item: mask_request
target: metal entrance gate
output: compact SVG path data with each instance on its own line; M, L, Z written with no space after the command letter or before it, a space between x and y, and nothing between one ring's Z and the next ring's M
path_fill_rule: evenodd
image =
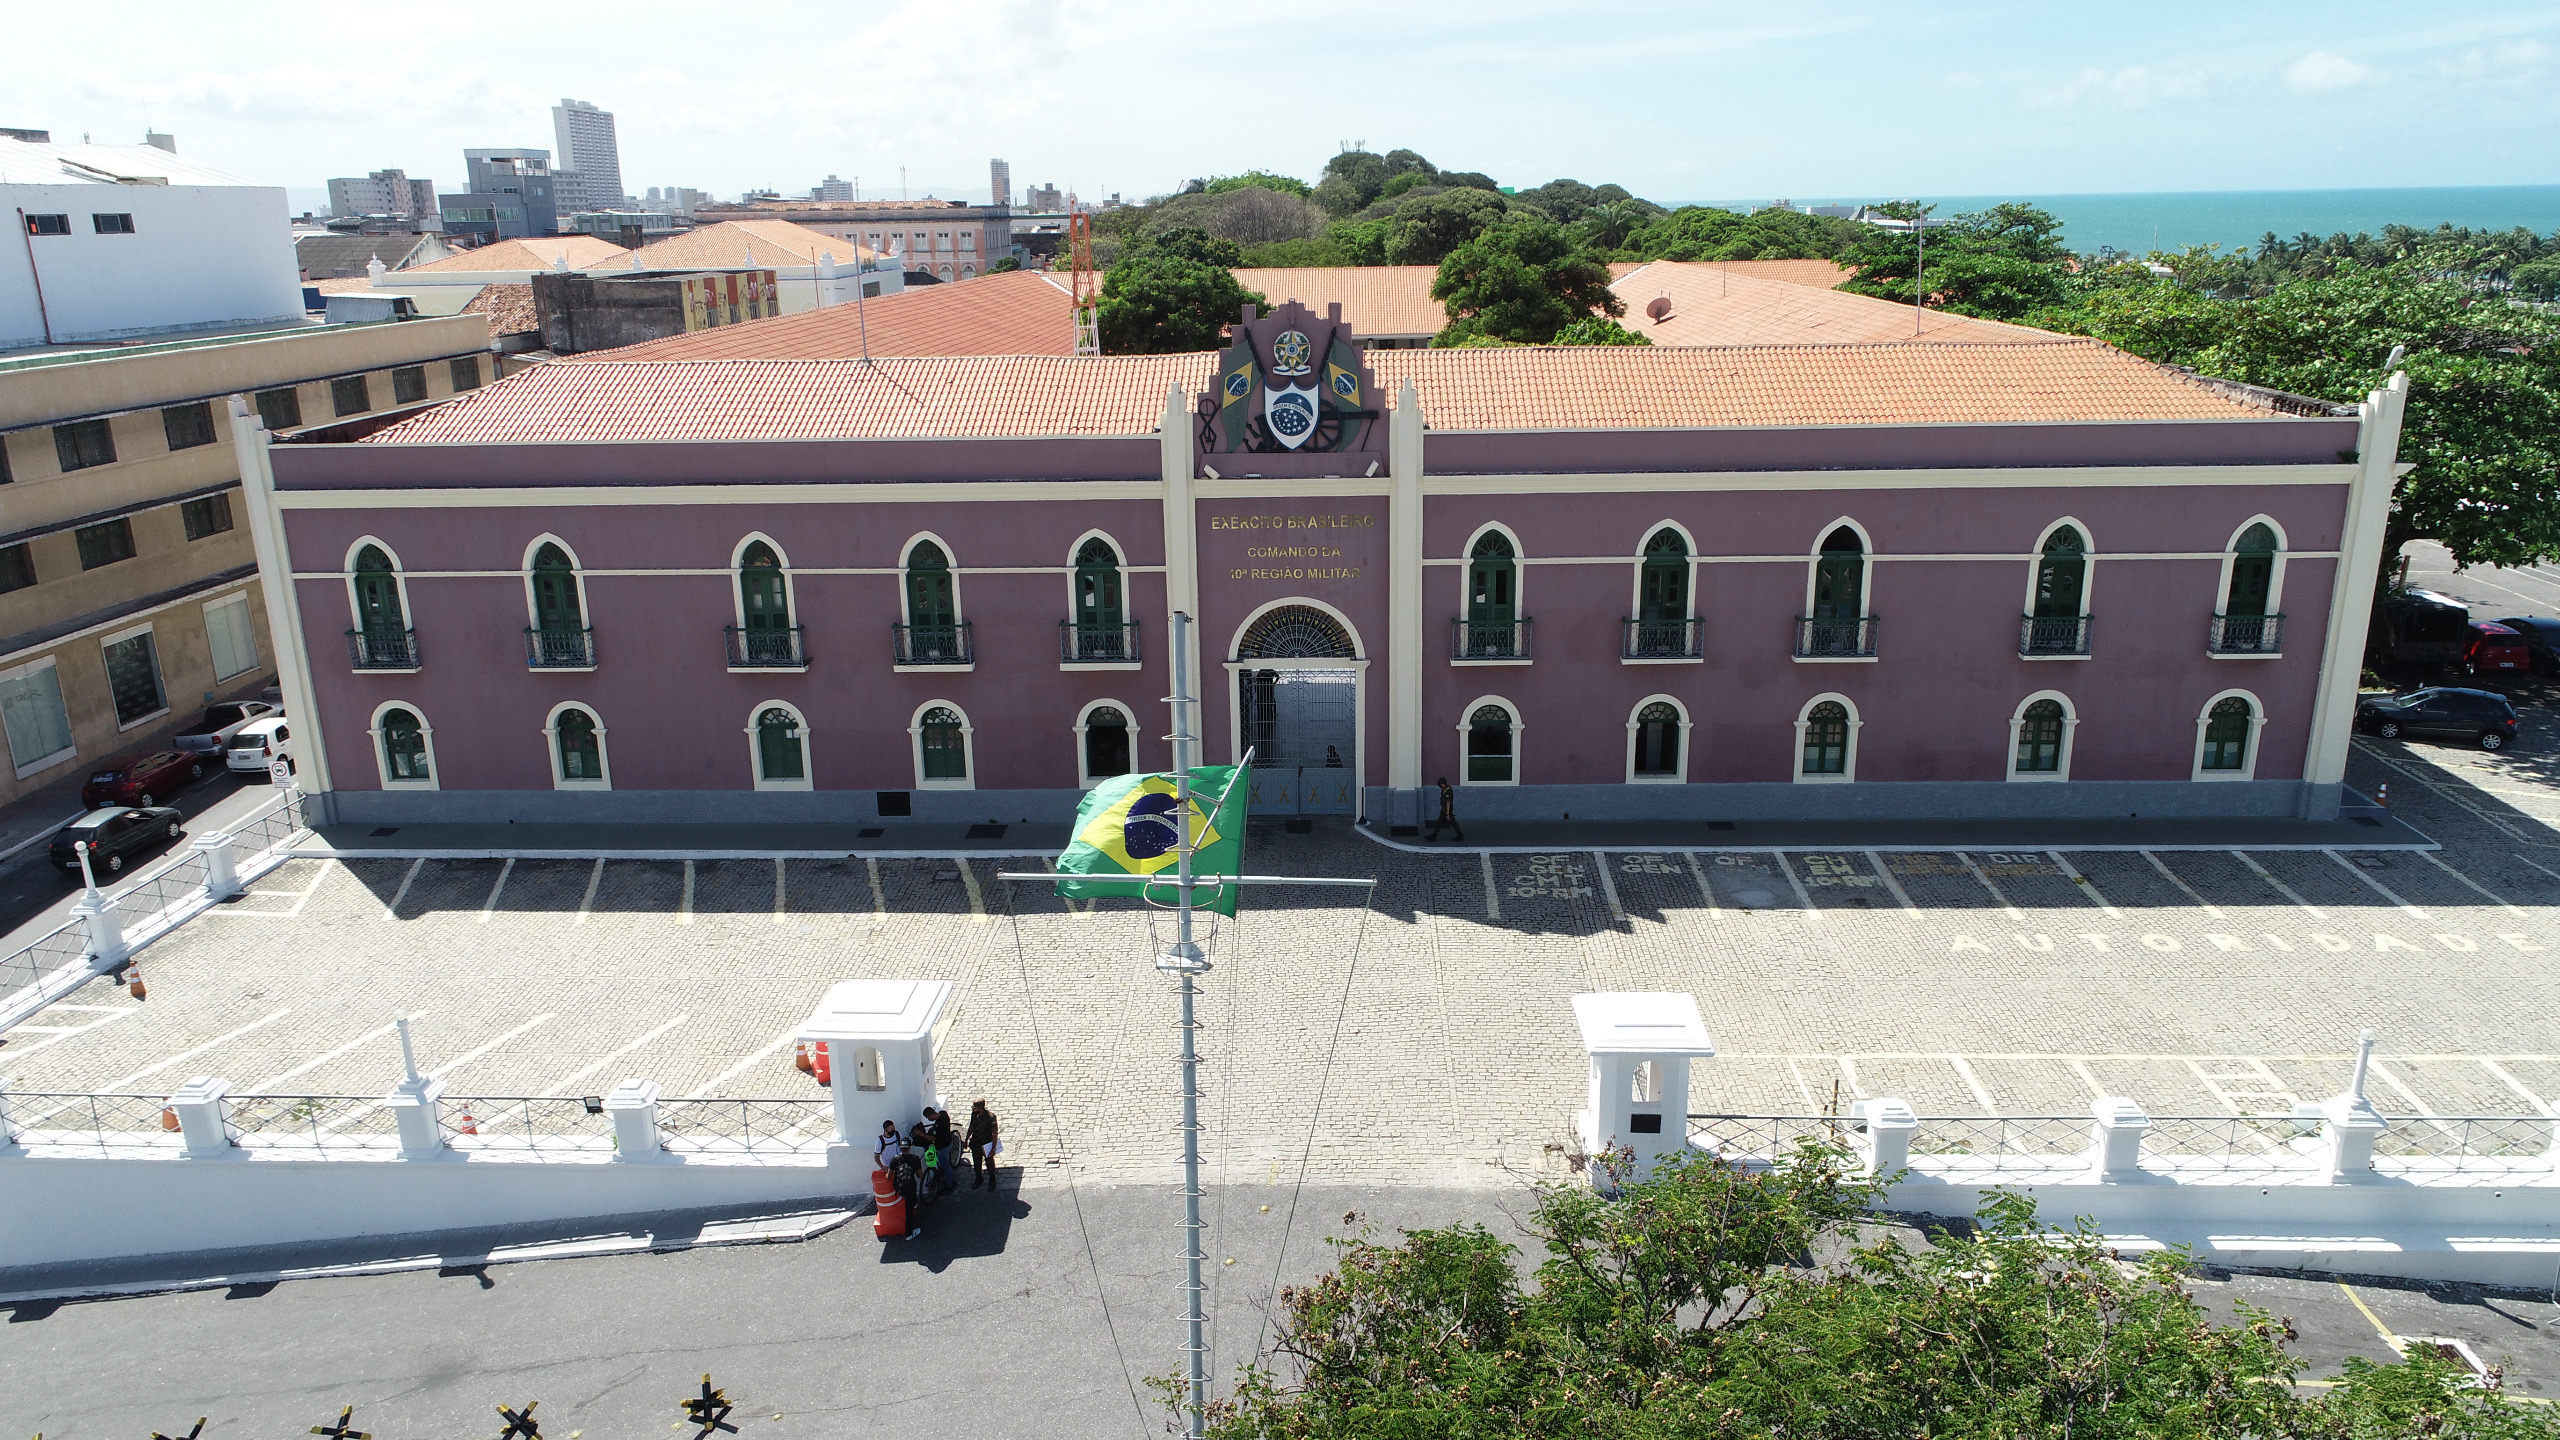
M1356 671L1289 669L1239 671L1239 710L1243 742L1256 752L1248 806L1251 813L1301 815L1354 814L1358 800Z

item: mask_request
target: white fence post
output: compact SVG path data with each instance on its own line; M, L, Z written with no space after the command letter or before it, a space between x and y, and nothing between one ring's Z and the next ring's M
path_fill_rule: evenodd
M2359 1049L2347 1090L2318 1103L2323 1122L2326 1180L2331 1184L2360 1182L2373 1178L2372 1155L2375 1142L2390 1125L2364 1094L2364 1084L2375 1043L2374 1033L2367 1029L2360 1038Z
M227 1117L227 1082L213 1077L198 1076L190 1080L169 1098L168 1107L176 1115L183 1140L185 1154L191 1158L210 1158L225 1154L232 1148Z
M441 1133L439 1100L446 1087L441 1080L428 1078L402 1082L382 1103L393 1112L398 1131L402 1156L406 1159L429 1159L441 1155L446 1147Z
M209 901L220 903L237 897L245 890L237 876L235 835L227 830L196 839L190 847L202 854L206 864L204 895Z
M2140 1173L2140 1150L2152 1122L2136 1101L2126 1097L2104 1097L2093 1102L2093 1180L2102 1182L2132 1179Z
M616 1162L639 1163L658 1161L666 1158L656 1120L656 1106L662 1090L654 1081L634 1078L619 1082L602 1102L616 1133Z
M1861 1122L1866 1138L1867 1173L1881 1179L1907 1167L1912 1135L1918 1127L1917 1117L1904 1100L1881 1097L1857 1102L1852 1107L1852 1118Z
M93 968L99 974L110 974L123 968L129 956L117 911L117 902L94 888L87 891L68 913L84 922L88 937L87 954Z

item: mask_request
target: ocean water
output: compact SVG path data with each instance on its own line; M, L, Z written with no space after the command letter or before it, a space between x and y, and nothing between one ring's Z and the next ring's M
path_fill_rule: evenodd
M2256 245L2268 231L2288 239L2303 231L2325 238L2336 233L2378 232L2389 223L2431 229L2442 223L2501 231L2522 226L2546 237L2560 231L2560 185L2533 186L1942 196L1913 196L1942 217L1977 211L2010 199L2030 203L2061 218L2067 243L2080 253L2093 253L2103 245L2138 254L2207 243L2229 249ZM1873 197L1792 197L1798 209L1818 204L1856 203Z

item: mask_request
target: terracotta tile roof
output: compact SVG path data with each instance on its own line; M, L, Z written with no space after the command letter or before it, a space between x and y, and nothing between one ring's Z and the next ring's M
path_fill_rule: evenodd
M541 323L530 284L496 284L485 285L460 313L485 315L489 317L489 328L492 336L540 331Z
M1913 306L1744 272L1737 264L1657 262L1630 272L1611 285L1628 307L1620 322L1664 346L1907 342L1915 338ZM2047 338L2047 332L1934 311L1921 318L1918 338L1935 343L1991 343ZM1647 314L1651 303L1664 297L1671 301L1668 317L1657 321ZM1752 262L1764 264L1826 265L1830 262Z
M692 333L577 357L576 363L681 360L781 360L857 358L862 354L865 327L872 356L1072 355L1073 327L1069 295L1060 285L1039 272L1004 272L957 284L922 286L855 306L850 304Z
M1731 273L1828 289L1843 283L1854 272L1826 259L1780 259L1712 262Z
M638 268L666 270L706 268L728 269L775 266L807 266L816 264L819 256L830 251L848 274L855 266L856 243L787 220L726 221L702 226L612 258L598 269L628 268L634 258Z
M2177 372L2088 340L2053 337L2013 343L1670 347L1598 347L1375 351L1369 358L1389 393L1410 379L1435 432L2046 423L2089 421L2267 419L2269 414ZM745 360L546 364L385 430L364 443L472 443L750 439L1140 436L1154 432L1169 384L1197 394L1210 380L1212 354L1162 356L950 356L877 360Z
M1449 323L1444 306L1429 295L1438 271L1432 266L1379 266L1369 267L1241 268L1231 272L1246 289L1264 294L1273 307L1294 298L1321 317L1329 303L1340 302L1345 321L1359 334L1374 336L1434 335Z
M478 273L549 270L564 256L571 270L603 266L628 253L622 246L593 236L575 235L504 240L401 271L404 276L434 273Z

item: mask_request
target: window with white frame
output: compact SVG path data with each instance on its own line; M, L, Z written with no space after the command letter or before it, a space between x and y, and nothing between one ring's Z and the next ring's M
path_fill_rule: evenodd
M1077 728L1080 786L1087 789L1103 780L1134 772L1134 736L1130 707L1115 701L1098 701L1087 705L1079 717Z
M1520 783L1520 723L1517 710L1507 701L1487 696L1468 707L1460 732L1463 783L1474 785L1512 785Z
M564 703L554 708L543 727L557 789L610 789L609 759L606 749L606 729L595 711L577 703Z
M1862 725L1853 703L1840 694L1825 694L1807 702L1796 721L1797 741L1794 779L1799 783L1846 783L1855 780L1858 733Z
M5 729L16 778L23 779L78 755L54 659L50 656L0 674L0 727Z
M103 657L120 730L132 728L168 710L152 626L146 624L108 637L102 641Z
M2192 779L2203 781L2249 780L2254 777L2259 735L2266 718L2261 702L2247 691L2224 691L2207 702L2197 720L2196 754Z
M438 786L432 752L432 732L419 708L401 702L387 702L376 709L371 728L382 783L386 789L432 789Z
M1669 696L1653 696L1637 705L1629 721L1628 783L1677 783L1686 779L1688 720L1680 703Z
M974 789L972 729L960 708L946 701L932 701L918 708L910 729L919 789Z
M217 680L227 680L257 668L259 661L248 596L241 592L210 603L203 609L214 673Z
M779 699L755 706L748 730L755 783L758 790L810 790L812 785L805 720L797 707Z
M2021 702L2011 719L2008 778L2013 781L2063 781L2069 777L2072 737L2078 721L2068 698L2057 692L2046 691L2031 695Z

